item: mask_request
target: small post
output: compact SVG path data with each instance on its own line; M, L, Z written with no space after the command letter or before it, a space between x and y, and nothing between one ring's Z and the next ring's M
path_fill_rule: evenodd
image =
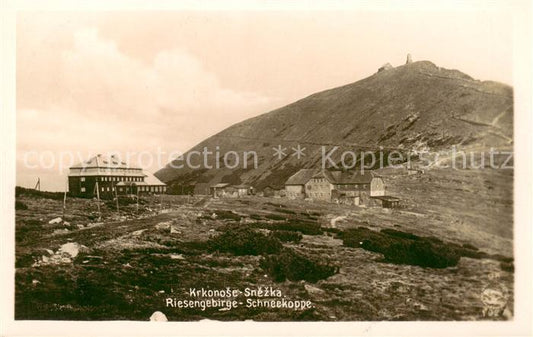
M136 192L136 202L137 200L136 207L136 212L139 213L139 192L137 187Z
M100 200L99 189L98 178L96 178L96 182L95 186L97 194L97 203L99 218L98 216L98 221L101 221L101 217Z
M64 194L63 202L62 217L63 221L64 221L66 209L66 199L68 187L68 176L67 179Z
M116 185L115 184L114 188L116 200L116 205L118 216L120 217L119 201L118 192Z
M40 178L39 176L36 184L34 188L35 190L40 191Z

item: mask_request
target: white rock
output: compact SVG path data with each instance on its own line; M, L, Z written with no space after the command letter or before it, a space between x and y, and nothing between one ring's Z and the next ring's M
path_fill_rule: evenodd
M63 253L65 253L69 255L69 256L73 258L77 256L79 252L81 247L82 246L77 243L73 242L72 242L62 245L58 251L59 254L63 255Z
M147 230L145 229L141 229L143 230L140 230L132 232L132 235L135 236L139 236L145 231Z
M157 229L161 229L165 230L170 229L171 223L171 221L167 221L165 222L161 222L155 225L156 230Z
M168 320L165 314L159 311L155 311L150 317L150 321L163 322L167 322Z
M55 218L49 221L48 223L51 224L55 224L60 223L62 222L62 218L60 217L56 217L58 218Z
M170 255L171 259L183 260L185 259L182 254L172 254Z
M324 293L324 290L321 289L317 287L307 284L305 284L304 287L307 292L311 294L317 294Z
M61 229L57 229L53 231L54 236L55 235L60 234L64 234L69 232L69 230L65 228Z

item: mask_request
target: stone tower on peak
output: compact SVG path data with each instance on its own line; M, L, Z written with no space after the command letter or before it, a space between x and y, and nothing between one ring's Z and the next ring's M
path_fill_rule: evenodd
M410 53L408 53L407 56L406 64L408 64L412 63L412 58Z

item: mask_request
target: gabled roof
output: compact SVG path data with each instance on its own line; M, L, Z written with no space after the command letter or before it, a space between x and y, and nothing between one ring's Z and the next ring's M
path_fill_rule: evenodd
M362 184L370 184L375 175L371 171L367 170L362 173L358 170L352 171L335 171L323 170L318 172L313 169L302 169L288 179L285 185L303 185L313 178L324 178L333 184L349 185Z
M146 176L144 180L144 181L147 185L154 186L166 186L166 184L162 182L156 177L151 173L145 171L144 173Z
M226 187L230 185L229 183L218 183L214 185L211 185L212 188L222 188Z
M251 186L244 184L240 184L242 185L235 185L234 187L238 189L250 189L251 187Z
M313 176L316 170L312 169L301 169L293 175L286 181L285 185L303 185L307 183Z
M374 175L371 171L367 170L363 171L362 173L358 170L351 172L346 172L336 171L331 173L335 178L335 183L338 184L370 184L370 183L374 177Z
M268 188L272 189L273 190L280 190L284 188L285 187L273 184L271 184L266 186L262 189L264 190Z
M99 154L85 161L78 163L70 168L122 168L139 169L135 167L130 167L124 162L119 160L119 158L113 155L109 157Z

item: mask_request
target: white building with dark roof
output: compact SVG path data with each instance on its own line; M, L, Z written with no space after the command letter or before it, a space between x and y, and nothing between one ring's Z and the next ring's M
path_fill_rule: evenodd
M339 202L358 205L363 204L370 204L373 197L381 197L385 195L385 186L382 178L370 171L361 172L357 171L335 171L306 169L302 169L289 178L285 184L286 194L290 199L303 198L309 198L315 200L319 200Z

